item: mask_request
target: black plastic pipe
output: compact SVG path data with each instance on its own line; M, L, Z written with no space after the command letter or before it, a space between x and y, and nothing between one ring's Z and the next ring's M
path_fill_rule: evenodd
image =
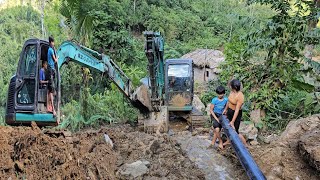
M231 144L238 158L246 172L248 176L251 180L266 180L266 178L256 163L251 155L242 142L237 132L230 126L229 121L225 115L224 115L220 117L220 121L224 130L226 133L231 142Z

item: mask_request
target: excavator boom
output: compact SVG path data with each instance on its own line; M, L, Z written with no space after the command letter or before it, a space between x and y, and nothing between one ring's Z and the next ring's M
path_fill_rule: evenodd
M132 95L133 90L131 81L125 74L107 55L101 54L95 51L85 47L77 44L71 41L66 41L62 43L57 52L58 58L59 56L58 63L58 69L60 69L62 65L70 61L71 61L86 67L91 68L106 74L119 89L128 99L132 100L131 93Z

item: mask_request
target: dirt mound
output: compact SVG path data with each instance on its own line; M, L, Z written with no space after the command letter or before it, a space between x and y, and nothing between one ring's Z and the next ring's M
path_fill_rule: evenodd
M117 163L118 167L125 165L125 163L132 163L141 160L145 160L150 162L149 172L143 177L146 179L155 178L180 179L204 179L204 175L190 160L181 149L180 145L174 140L166 134L156 135L152 135L139 132L133 131L127 133L122 129L113 129L109 136L116 142L116 151L120 153ZM123 179L127 179L129 177L123 176L122 177L120 173L119 178Z
M300 154L298 148L298 142L300 137L317 127L320 122L320 115L315 115L310 117L290 122L285 130L282 134L277 141L271 142L271 144L267 145L256 146L250 150L253 156L259 166L268 179L305 179L314 180L319 179L320 174L313 168L308 164Z
M301 155L311 166L315 168L320 172L320 126L318 126L301 137L298 143L299 151Z
M91 179L95 179L98 177L107 177L111 179L115 179L116 161L116 154L107 143L106 144L101 136L92 136L91 134L87 133L79 135L71 139L67 139L59 133L55 137L54 133L50 134L51 136L31 128L21 127L14 128L8 127L0 127L1 138L0 142L1 146L1 151L0 162L2 163L0 169L0 176L6 178L12 177L10 178L43 179L85 179L88 177Z
M148 167L148 173L138 178L139 179L151 178L155 179L165 177L169 179L204 179L202 172L185 156L176 142L172 140L166 135L150 135L140 132L136 132L128 126L106 128L95 131L89 130L71 135L69 132L57 132L49 130L41 130L35 126L31 127L6 127L0 126L0 145L0 178L25 179L133 179L129 176L123 176L119 170L123 165L132 163L140 160L149 162ZM109 135L114 145L113 149L105 140L105 134Z

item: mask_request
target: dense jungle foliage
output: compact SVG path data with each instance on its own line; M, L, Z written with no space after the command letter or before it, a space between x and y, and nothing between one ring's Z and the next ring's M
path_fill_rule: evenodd
M272 129L283 129L289 120L320 112L319 94L315 91L319 83L319 63L303 58L305 49L310 46L313 56L319 56L320 49L319 42L319 25L317 29L317 25L319 17L319 1L280 1L258 0L239 1L229 0L88 0L39 0L19 1L9 0L0 5L0 42L1 46L0 55L0 122L3 122L3 117L9 79L15 72L20 51L25 40L31 37L46 38L50 35L55 37L57 46L65 40L71 39L99 52L109 55L124 71L133 81L137 87L139 80L147 74L147 61L143 49L144 44L143 31L148 30L160 31L165 36L165 58L178 58L184 54L199 48L218 49L223 50L226 58L225 63L221 65L222 72L220 76L220 82L212 82L209 91L201 95L201 99L205 104L213 96L216 85L220 83L226 86L228 81L233 78L239 78L243 83L246 98L245 110L262 109L268 113L262 125ZM103 75L72 63L62 68L62 106L63 121L62 126L71 128L75 130L88 126L96 126L105 122L113 122L136 121L138 111L131 106L119 91ZM44 33L41 28L41 15L44 16ZM247 114L246 120L250 120Z

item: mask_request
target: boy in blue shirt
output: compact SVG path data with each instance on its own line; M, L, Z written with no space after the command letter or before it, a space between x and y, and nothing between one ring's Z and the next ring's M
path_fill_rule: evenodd
M225 94L225 88L222 86L218 86L216 89L216 94L217 92L218 96L212 99L210 109L210 116L212 121L212 125L214 130L214 136L213 138L210 146L214 146L215 143L217 138L219 139L219 148L222 149L223 149L223 143L220 134L222 127L219 121L219 118L223 113L226 107L226 105L228 102L228 98L224 96Z
M47 64L46 60L45 62L44 60L42 63L42 68L41 68L39 73L40 85L41 90L43 87L46 87L48 82L46 78Z
M49 97L51 102L53 114L55 117L56 113L54 107L53 101L54 103L55 87L55 77L56 75L55 64L59 63L58 62L58 58L56 55L56 53L54 45L54 39L53 37L49 37L49 46L47 55L48 69L48 73L49 79L48 88L50 95Z
M48 49L47 60L49 68L48 66L49 86L49 88L48 88L51 93L55 93L55 83L54 85L56 73L55 69L55 65L58 61L58 59L56 55L54 44L54 40L53 37L49 37L49 45L50 45Z

